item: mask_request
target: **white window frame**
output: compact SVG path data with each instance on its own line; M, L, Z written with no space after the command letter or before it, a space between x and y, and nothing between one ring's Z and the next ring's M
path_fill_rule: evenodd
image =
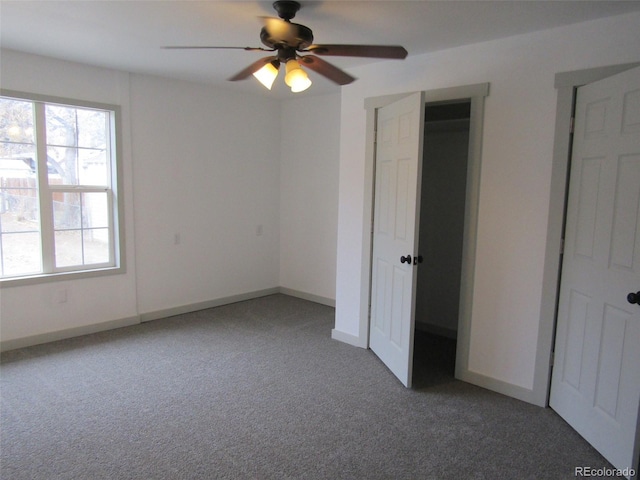
M37 181L41 224L40 228L42 256L42 272L20 276L0 277L0 287L18 286L53 281L77 279L121 273L125 273L124 224L124 204L123 197L121 133L121 110L119 106L107 104L0 89L0 96L34 103L34 118L36 134L37 166ZM45 138L44 109L46 104L60 105L75 108L86 108L106 111L109 115L109 134L111 141L108 147L110 186L72 185L50 185L48 181L47 160L47 147ZM54 231L53 218L53 194L58 192L83 193L106 192L108 199L108 225L110 236L108 262L98 264L78 265L67 267L55 267Z

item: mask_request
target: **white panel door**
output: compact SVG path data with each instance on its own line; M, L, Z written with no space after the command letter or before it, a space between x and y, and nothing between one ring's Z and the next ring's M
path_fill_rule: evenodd
M640 396L640 305L631 303L627 294L640 291L640 67L578 89L565 244L550 402L550 406L617 468L637 468L638 453L635 445Z
M417 266L412 265L417 252L417 222L419 218L419 204L424 113L423 93L418 92L378 110L376 139L375 188L373 235L370 347L405 386L411 387L414 325L415 287Z

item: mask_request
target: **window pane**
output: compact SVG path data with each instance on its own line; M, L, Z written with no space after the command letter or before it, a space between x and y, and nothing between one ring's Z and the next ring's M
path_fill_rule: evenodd
M109 185L109 175L107 152L107 141L109 133L109 112L87 109L67 107L55 105L46 105L47 144L49 177L49 183L53 185Z
M78 151L79 161L78 182L80 185L107 186L110 184L108 175L107 152L105 149L82 149Z
M111 237L108 201L109 197L107 192L53 192L56 267L61 268L79 265L110 263Z
M78 147L105 149L107 133L107 112L94 110L82 109L77 109L78 141Z
M108 197L107 192L98 192L94 193L82 193L82 228L105 228L109 226L109 220L108 216L109 212L108 205Z
M91 229L83 231L84 249L84 263L87 264L108 263L110 261L109 236L109 230L105 228L99 229Z
M33 108L31 102L4 98L0 98L0 140L7 143L30 144L34 144L34 133ZM7 151L0 151L0 156L7 156Z
M48 177L50 185L78 185L79 170L78 159L78 149L74 148L60 147L47 147L47 157Z
M32 103L13 99L1 98L0 103L0 271L3 276L14 276L40 273L42 269L40 236L39 204L37 192L34 129L34 115Z
M55 242L55 263L57 268L81 265L83 264L82 259L82 235L80 230L66 230L64 231L56 231L54 236Z
M2 217L2 232L28 231L39 231L39 222L36 177L36 157L34 141L33 116L33 110L31 102L1 98L0 103L0 213Z
M78 145L77 140L77 109L72 107L65 107L57 105L46 105L45 111L46 121L46 133L47 145L68 146L74 147Z
M42 268L41 261L39 206L34 178L0 178L1 183L5 186L0 189L0 257L2 274L7 276L40 273Z
M9 233L23 231L39 231L39 206L36 188L19 188L24 186L28 187L32 183L32 179L2 179L4 187L0 188L0 216L1 220L0 230L4 233Z
M80 201L81 195L80 193L63 192L55 192L52 194L53 200L54 229L56 230L77 229L81 227L81 205Z
M0 234L0 248L1 272L3 276L13 276L40 273L42 270L41 257L40 232L32 232L6 233ZM0 220L4 225L4 213Z

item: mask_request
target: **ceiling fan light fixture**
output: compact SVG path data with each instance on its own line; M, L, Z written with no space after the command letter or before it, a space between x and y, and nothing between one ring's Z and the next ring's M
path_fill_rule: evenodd
M278 73L279 62L274 61L266 64L261 68L257 71L253 73L253 76L264 86L270 91Z
M307 74L300 66L299 61L292 59L286 62L286 70L285 83L290 87L292 92L295 93L301 92L309 88L312 83Z
M409 54L404 47L397 45L360 45L338 44L314 44L313 30L303 25L291 22L301 7L301 2L290 0L277 0L272 4L279 17L260 17L264 25L260 31L260 41L267 47L211 46L174 46L162 47L168 49L235 49L249 51L276 52L255 61L228 79L230 81L240 81L254 75L267 89L271 90L281 64L286 63L285 82L294 93L301 92L309 88L312 83L305 70L301 69L301 64L316 73L341 86L352 83L356 78L318 56L354 57L388 59L404 59Z

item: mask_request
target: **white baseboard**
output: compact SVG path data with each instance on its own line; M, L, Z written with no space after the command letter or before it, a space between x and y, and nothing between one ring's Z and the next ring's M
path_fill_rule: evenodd
M212 300L159 310L140 314L141 322L145 322L206 309L262 297L275 294L280 293L280 288L273 288L250 292L216 299Z
M467 370L456 368L455 378L472 384L522 401L542 407L547 405L541 404L539 400L532 390L512 384L474 372Z
M115 320L53 332L24 337L0 342L0 351L6 351L55 341L94 333L164 318L234 303L249 300L279 293L299 298L328 306L335 307L335 300L283 287L275 287L191 304L143 313L133 317Z
M338 341L354 346L362 348L368 348L366 341L364 342L357 336L343 332L334 328L331 332L331 338Z
M99 332L135 325L140 323L140 316L132 317L114 320L78 327L47 333L34 335L11 340L0 341L0 351L7 351L56 341Z
M279 293L310 301L328 306L335 308L335 299L330 298L316 295L285 287L279 287Z

